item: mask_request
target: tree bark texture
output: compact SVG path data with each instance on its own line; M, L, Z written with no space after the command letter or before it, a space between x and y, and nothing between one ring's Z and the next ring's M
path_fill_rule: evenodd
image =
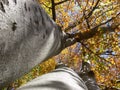
M3 86L7 85L20 77L31 70L33 67L40 63L57 54L61 52L60 51L68 45L68 46L75 43L76 41L73 39L66 39L67 35L68 34L63 33L58 25L51 19L50 18L40 6L36 0L0 0L0 88L5 87ZM66 43L67 41L67 45Z
M71 69L67 67L61 67L59 68L58 68L51 72L43 75L39 77L34 79L26 84L17 89L18 90L88 90L84 82L78 75L78 74ZM98 90L96 89L89 89L92 90Z

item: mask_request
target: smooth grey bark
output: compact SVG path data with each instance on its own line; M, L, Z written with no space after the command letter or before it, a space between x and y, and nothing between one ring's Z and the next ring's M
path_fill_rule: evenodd
M62 67L58 68L51 72L43 75L34 79L26 84L17 89L18 90L88 90L84 82L78 75L78 74L71 69L67 67ZM95 90L97 89L93 89L91 90Z
M71 39L67 34L63 33L58 25L56 25L54 21L50 19L50 18L44 11L40 6L36 0L0 0L0 88L5 87L3 86L7 85L20 77L31 70L33 67L42 62L53 56L58 54L63 49L68 46L73 44L76 42L74 38Z
M91 69L91 65L88 63L83 61L82 63L82 67L79 70L75 71L67 67L68 66L62 63L58 63L58 64L55 69L55 70L49 73L43 75L39 77L32 80L26 84L17 89L18 90L101 90L96 81L95 75L93 71Z

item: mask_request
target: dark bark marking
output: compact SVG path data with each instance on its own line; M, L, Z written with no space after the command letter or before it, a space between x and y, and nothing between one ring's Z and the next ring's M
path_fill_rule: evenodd
M30 17L30 22L32 22L32 19Z
M34 8L37 13L37 7L34 7Z
M12 31L15 31L17 27L16 25L18 24L15 22L12 24Z
M27 7L25 2L24 4L24 7L27 12Z
M39 6L39 12L41 12L41 8Z
M39 21L37 20L34 21L36 25L39 25Z
M30 12L30 7L28 9Z
M45 34L43 34L43 39L45 39Z
M46 30L45 32L47 36L48 32L48 31Z
M17 4L17 1L15 0L12 1L16 4Z
M43 15L42 14L41 8L39 8L39 11L41 15L42 20L42 24L45 26L46 25L44 19Z
M2 2L0 2L0 10L4 12L5 14L5 10Z
M3 3L7 5L9 5L9 1L7 0L2 0Z

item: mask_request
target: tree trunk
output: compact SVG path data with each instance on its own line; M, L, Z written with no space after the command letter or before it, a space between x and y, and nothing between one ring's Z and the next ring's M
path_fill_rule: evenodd
M31 70L32 68L38 64L59 53L65 47L75 43L77 41L73 40L75 39L67 40L67 34L63 33L58 25L56 25L54 21L50 19L50 18L44 11L40 6L36 0L0 0L0 88L5 87L3 86L7 85L20 77Z
M43 75L32 80L26 84L17 89L18 90L88 90L84 82L78 75L78 74L71 69L67 67L62 67L58 68L51 72ZM99 90L97 89L89 89L92 90Z

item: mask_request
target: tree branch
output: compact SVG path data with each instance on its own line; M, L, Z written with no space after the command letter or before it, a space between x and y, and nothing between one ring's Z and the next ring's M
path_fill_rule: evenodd
M65 2L69 1L70 0L66 0L62 1L54 4L56 5L54 6L59 5Z
M95 28L97 28L111 21L120 15L120 11L116 16L111 18L112 19L109 19L106 21L96 26Z
M70 0L66 0L56 3L55 4L54 0L51 0L52 6L52 17L55 22L56 20L56 15L55 6L58 5L59 5L67 1L68 1Z
M79 43L81 40L85 40L91 38L98 33L99 33L103 32L101 33L111 32L115 31L115 30L120 24L120 23L114 24L110 25L112 26L108 26L100 27L103 25L111 21L117 17L118 16L119 16L120 13L119 12L116 16L116 17L113 17L105 22L102 23L89 30L82 33L83 32L79 32L74 34L70 34L69 37L74 38L72 37L76 38L76 39ZM75 27L76 23L75 23L70 27L68 28ZM80 23L80 22L81 21L77 22ZM68 29L67 27L66 31Z
M75 22L77 21L74 22L66 28L63 30L66 32L71 29L75 27L79 24L83 22L80 20L79 21Z
M80 42L83 47L84 47L90 52L102 60L103 60L111 64L112 66L113 64L109 61L108 61L104 58L100 57L99 55L95 53L82 42Z
M85 40L91 38L98 33L100 33L101 31L99 31L98 32L98 27L96 27L88 31L81 33L81 32L74 34L74 37L78 37L76 38L79 43L81 40ZM115 31L115 30L120 24L120 23L116 25L112 25L108 27L100 27L100 30L102 30L102 32L102 33L111 32Z
M102 13L97 16L96 17L91 25L95 22L97 18L102 17L102 15L106 14L105 13L115 9L118 7L119 7L119 5L115 7L102 12Z
M91 10L87 16L88 19L91 15L92 15L94 11L97 7L98 3L99 5L100 0L97 0L96 4L95 5L92 10Z
M52 6L52 17L55 22L56 20L56 15L55 8L55 4L54 0L51 0Z
M90 26L88 18L85 16L85 18L87 25L88 29L90 29Z
M97 27L94 28L88 31L81 33L83 32L74 33L76 34L71 34L65 33L63 37L63 40L61 40L65 42L62 42L64 46L63 45L63 49L76 43L77 42L82 42L80 41L85 40L93 37L97 34L101 34L101 30L103 31L102 32L102 33L111 32L115 31L115 30L120 24L120 23L116 25L112 25L108 27L99 27L100 28L98 29L98 27ZM98 57L100 57L99 54ZM99 29L101 29L100 31ZM97 54L96 53L96 55L97 55Z
M46 8L52 9L52 8L47 6L47 5L42 2L40 4L44 5Z
M83 22L80 20L78 21L76 21L74 22L66 28L63 30L66 32L69 30L74 28L81 23ZM115 18L120 14L119 12L116 16L116 17L112 17L111 19L106 21L106 22L99 24L97 27L101 26L109 22ZM106 10L104 13L107 12ZM108 11L109 11L109 10L108 9ZM102 14L101 13L101 15L102 15Z

